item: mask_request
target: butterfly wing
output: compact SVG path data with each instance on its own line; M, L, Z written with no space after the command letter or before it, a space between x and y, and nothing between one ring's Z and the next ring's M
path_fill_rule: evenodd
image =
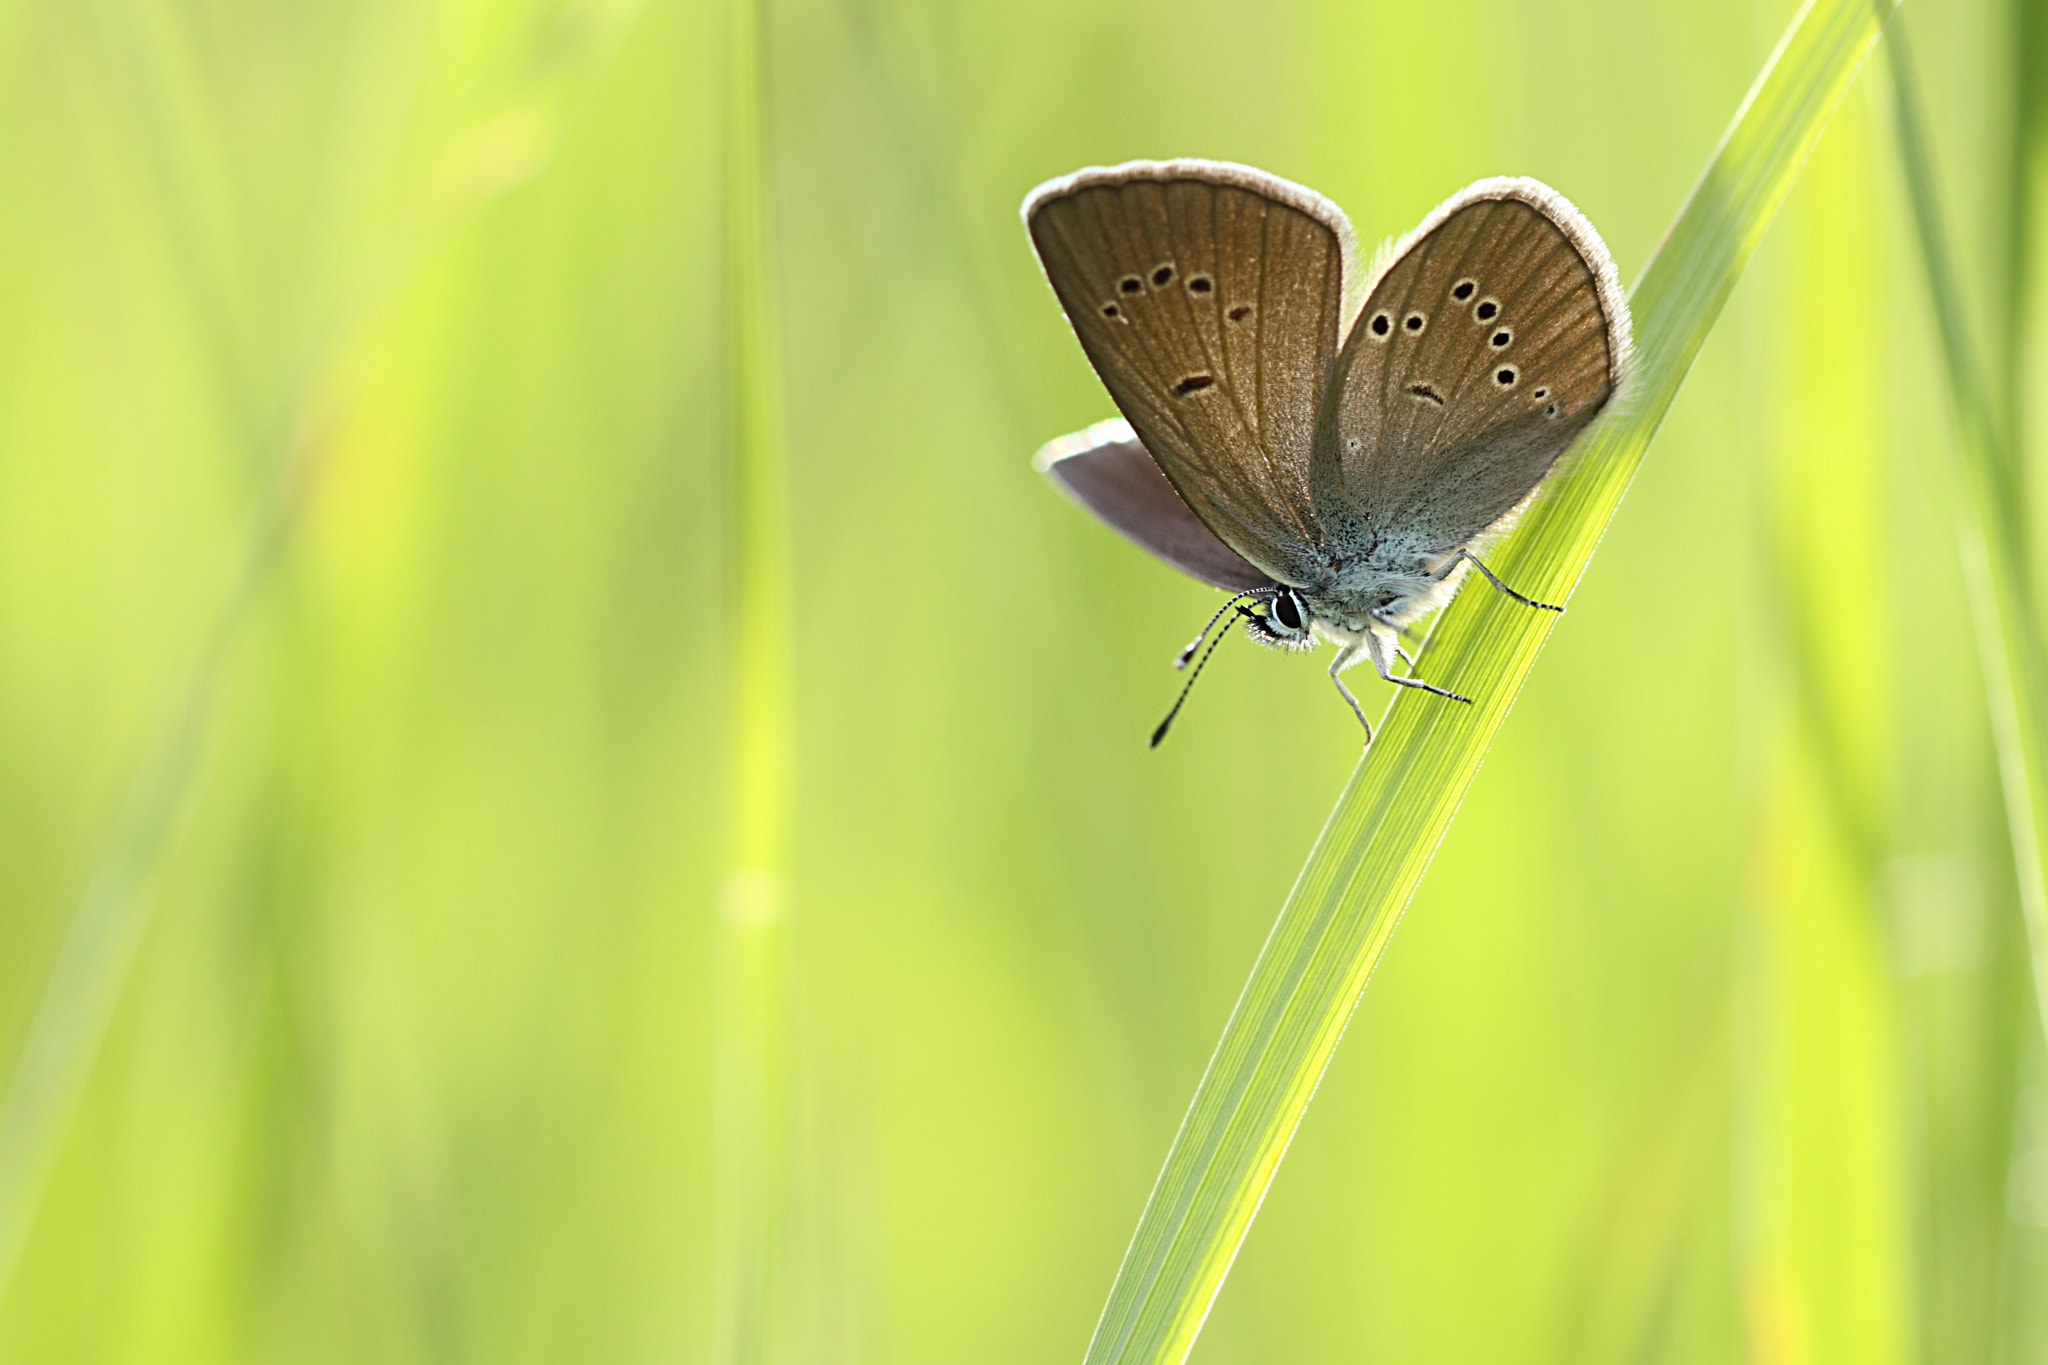
M1184 572L1215 587L1238 592L1273 586L1271 580L1216 537L1182 500L1125 421L1109 421L1047 444L1033 462L1068 494L1123 536Z
M1022 213L1038 257L1088 356L1137 436L1184 502L1219 539L1263 573L1285 582L1306 582L1315 562L1309 551L1321 538L1308 491L1317 406L1335 358L1350 249L1350 228L1340 210L1316 193L1247 167L1187 159L1090 169L1039 186L1026 198Z
M1345 340L1319 422L1314 486L1318 511L1330 523L1363 521L1366 538L1403 537L1435 553L1461 548L1524 503L1581 429L1603 408L1621 381L1629 347L1629 316L1611 257L1591 224L1566 200L1534 179L1479 181L1445 202L1391 255Z

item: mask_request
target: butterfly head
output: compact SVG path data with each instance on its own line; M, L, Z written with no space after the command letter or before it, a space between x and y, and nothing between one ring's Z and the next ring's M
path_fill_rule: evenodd
M1266 610L1262 613L1243 608L1247 631L1254 639L1270 646L1294 650L1311 648L1314 642L1311 629L1313 617L1310 607L1300 590L1281 584L1268 595L1262 595Z

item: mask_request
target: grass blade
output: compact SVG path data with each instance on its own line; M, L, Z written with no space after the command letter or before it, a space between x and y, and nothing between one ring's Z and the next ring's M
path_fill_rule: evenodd
M28 1239L45 1187L154 909L152 873L184 806L184 800L210 728L228 655L276 561L281 534L259 534L183 692L132 784L110 840L71 921L0 1105L0 1300L4 1298ZM264 530L276 532L290 513L274 507L266 512Z
M1898 149L1950 388L1955 437L1953 463L1943 465L1951 487L1957 541L1985 687L2027 940L2034 995L2044 1035L2048 1039L2048 877L2043 865L2040 653L2020 539L2020 500L2010 478L2018 462L1994 410L1994 399L1969 344L1959 285L1948 246L1904 28L1892 31L1888 52Z
M354 273L350 301L317 344L284 403L283 438L255 448L253 462L271 476L249 523L236 571L142 761L71 919L0 1100L0 1300L5 1300L77 1107L154 914L153 883L166 847L182 815L213 728L232 655L283 560L331 449L335 411L348 403L355 352L377 316L469 216L543 167L589 85L609 61L637 14L638 0L608 0L588 8L588 22L574 42L555 45L521 73L501 103L454 138L417 186L395 222ZM228 405L264 406L272 395L232 394ZM167 43L150 58L165 64L186 58ZM209 125L194 140L219 140L220 131Z
M1477 698L1474 706L1419 705L1397 696L1372 748L1345 788L1260 954L1176 1137L1119 1272L1085 1359L1092 1365L1180 1362L1190 1350L1383 947L1556 620L1485 594L1464 594L1448 612L1430 642L1431 678ZM1884 0L1808 0L1773 53L1633 294L1638 352L1631 386L1593 429L1499 555L1501 576L1548 601L1575 585L1736 280L1894 5Z
M713 1361L718 1365L750 1365L770 1357L778 1325L778 1279L788 1055L784 1006L789 944L787 877L790 810L792 652L787 474L779 403L778 360L764 218L760 5L757 0L733 0L727 8L724 269L726 358L726 604L728 612L727 864L718 902L715 1024Z

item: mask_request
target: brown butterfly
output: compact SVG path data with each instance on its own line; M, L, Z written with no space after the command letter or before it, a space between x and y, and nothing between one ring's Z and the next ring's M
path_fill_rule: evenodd
M1181 570L1235 594L1178 659L1185 667L1217 621L1234 608L1254 638L1282 648L1309 649L1319 636L1339 646L1329 674L1371 736L1370 722L1339 674L1368 657L1384 680L1466 702L1468 698L1389 669L1405 627L1450 599L1471 563L1500 591L1532 607L1561 610L1513 592L1477 560L1476 550L1513 520L1567 448L1621 385L1630 347L1630 319L1611 256L1592 225L1558 193L1531 178L1484 179L1454 194L1378 260L1348 326L1344 314L1354 272L1352 227L1324 196L1245 165L1175 159L1085 169L1034 188L1021 211L1038 258L1085 351L1124 417L1047 445L1037 465L1111 527ZM1156 746L1180 708L1179 700L1151 738Z

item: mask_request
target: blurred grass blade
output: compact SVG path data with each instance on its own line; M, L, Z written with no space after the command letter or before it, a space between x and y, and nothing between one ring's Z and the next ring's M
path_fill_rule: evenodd
M276 559L278 535L259 535L184 691L130 789L108 846L76 910L0 1105L0 1301L20 1260L44 1189L153 909L151 878L166 839L176 823L208 733L228 653ZM272 507L263 519L268 527L281 526L284 511Z
M1994 737L2021 908L2027 934L2034 997L2044 1036L2048 1039L2048 877L2043 868L2043 763L2039 707L2041 696L2040 648L2018 522L2022 505L2014 477L2018 456L1995 414L1994 399L1970 345L1958 280L1946 238L1904 25L1893 28L1889 43L1892 101L1900 157L1950 388L1955 436L1953 465L1947 465L1958 546Z
M1091 1365L1180 1362L1190 1350L1383 947L1557 618L1508 605L1497 594L1464 594L1447 613L1429 643L1432 679L1477 698L1470 707L1395 700L1373 746L1341 795L1252 971L1151 1194L1086 1356ZM1502 551L1495 571L1540 598L1557 601L1575 585L1736 280L1894 5L1866 0L1811 0L1793 20L1633 293L1638 346L1631 386L1593 429Z
M639 0L599 0L582 6L575 41L551 44L521 71L502 100L452 140L354 274L352 298L314 347L300 379L285 396L284 438L254 452L256 465L271 472L268 487L249 521L235 574L133 780L71 921L0 1101L0 1301L5 1298L54 1167L155 908L151 884L209 739L231 656L291 543L298 520L328 458L337 410L346 406L358 348L381 307L400 294L435 250L475 211L542 168L588 87L618 48L638 12ZM230 394L228 401L258 408L269 395ZM194 140L219 139L220 129L206 126ZM153 59L171 63L168 43Z
M724 256L727 478L725 596L728 613L727 865L719 896L716 980L714 1138L714 1365L749 1365L767 1358L776 1327L786 1045L783 1027L788 929L786 921L792 667L787 486L763 208L760 0L732 0L727 11Z

